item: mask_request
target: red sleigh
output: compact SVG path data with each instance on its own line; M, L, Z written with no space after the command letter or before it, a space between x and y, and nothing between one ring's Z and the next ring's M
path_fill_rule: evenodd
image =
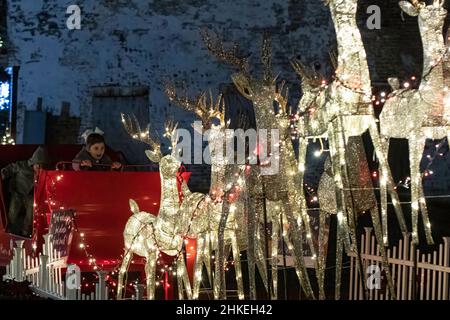
M122 256L124 251L123 230L128 219L132 214L129 207L129 199L136 200L141 210L157 215L159 209L160 193L160 176L158 171L127 171L126 167L123 172L101 172L85 171L77 172L69 170L43 170L35 187L35 202L33 235L31 239L20 238L5 231L6 223L7 193L4 189L0 194L0 267L5 266L11 259L10 242L16 240L24 240L24 247L27 254L39 255L43 240L43 235L47 234L51 227L52 215L70 210L74 212L74 223L71 233L71 238L65 251L67 255L66 264L75 264L84 272L91 272L98 268L107 271L113 271L120 265ZM21 146L0 146L2 156L0 167L8 163L29 158L37 146L23 145ZM50 158L57 161L71 159L80 149L80 145L69 145L65 146L49 146L48 150ZM144 262L141 257L134 257L130 270L142 270ZM195 254L195 249L187 261L188 269L192 270ZM185 172L180 175L186 182L190 174ZM113 159L118 159L117 154L110 154Z

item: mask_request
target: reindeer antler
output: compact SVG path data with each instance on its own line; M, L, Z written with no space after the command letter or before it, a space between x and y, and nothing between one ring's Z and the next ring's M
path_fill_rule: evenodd
M423 2L418 0L410 0L411 4L415 7L419 9L426 6L426 3ZM433 0L434 5L437 1L440 1L438 0Z
M202 38L207 48L214 56L223 61L231 65L236 67L240 70L244 72L248 72L248 57L239 54L239 47L235 42L232 49L225 49L222 42L218 37L216 33L203 29L201 33Z
M139 122L134 114L130 115L126 115L121 112L121 117L123 125L128 134L134 139L143 142L147 144L151 147L153 152L160 157L162 156L160 149L160 143L156 137L151 135L150 130L150 124L146 131L142 131Z
M289 113L288 98L289 92L289 88L285 86L287 82L283 81L282 81L280 85L276 88L275 95L275 100L279 105L280 110L280 114L283 114L288 115Z
M179 123L175 123L173 120L169 120L165 122L165 131L164 136L170 140L172 148L174 149L178 141L178 136L174 136L176 135L176 131L178 124Z
M198 102L198 98L194 100L189 99L188 94L187 96L185 85L184 88L185 94L181 97L177 94L177 90L175 84L171 82L167 81L165 85L165 92L170 101L175 103L181 107L189 111L194 112L195 112L196 107Z
M206 129L210 128L211 124L211 119L215 118L219 119L221 125L225 125L225 114L224 101L221 93L215 101L211 90L203 92L194 100L189 99L187 95L181 98L176 93L175 85L171 84L166 85L166 93L171 101L175 102L181 107L187 110L195 113L202 121L203 127Z
M208 95L205 91L201 96L198 103L198 107L196 112L202 119L206 119L211 120L209 119L215 118L219 119L221 125L224 126L225 124L225 111L224 102L222 94L219 94L218 98L214 102L214 97L210 89Z
M249 122L247 114L240 112L238 115L236 124L236 128L238 128L247 129Z

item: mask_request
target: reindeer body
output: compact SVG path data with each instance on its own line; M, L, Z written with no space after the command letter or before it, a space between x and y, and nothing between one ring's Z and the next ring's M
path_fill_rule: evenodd
M150 145L153 150L145 152L149 160L160 163L160 178L161 194L159 211L156 217L148 213L140 211L136 202L130 199L130 207L133 214L128 220L124 230L125 253L119 273L117 298L122 298L124 276L127 270L133 254L145 257L146 261L145 270L146 274L147 294L147 299L154 299L155 292L156 261L160 251L170 256L176 256L178 267L182 270L186 269L183 258L179 253L183 244L185 227L183 223L187 218L179 212L180 194L178 190L178 171L181 164L176 155L177 150L173 147L171 155L162 156L158 142L150 137L149 132L142 132L136 119L126 118L122 115L122 121L126 129L131 136ZM166 126L166 133L172 138L177 128L169 122ZM182 184L183 193L189 194L189 190ZM187 273L185 272L182 280L188 283ZM176 146L176 141L172 141L172 147Z
M444 22L447 12L443 7L444 1L434 0L432 6L418 1L400 1L400 5L403 11L412 16L418 16L418 21L423 47L423 76L419 88L410 90L406 89L400 89L395 83L395 79L389 79L394 91L388 98L380 115L381 131L382 135L389 138L408 138L411 176L411 194L412 224L413 228L412 237L414 242L418 243L418 215L420 210L424 222L427 244L433 244L433 240L424 196L420 171L420 163L425 145L426 139L441 139L450 136L450 107L446 102L449 89L444 87L443 62L446 57L446 49L442 32Z

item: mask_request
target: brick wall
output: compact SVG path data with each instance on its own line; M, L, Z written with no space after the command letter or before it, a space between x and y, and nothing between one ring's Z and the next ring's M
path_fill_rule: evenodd
M19 104L28 109L34 109L37 97L44 97L45 107L53 110L54 115L59 115L63 100L70 103L72 115L80 118L80 124L75 120L67 124L71 142L75 131L82 132L92 125L92 88L98 86L148 86L151 92L149 110L153 126L161 130L165 119L171 117L180 122L181 127L189 127L193 119L192 115L170 104L163 92L164 78L187 80L193 93L209 87L217 91L220 86L230 83L230 70L208 54L201 41L199 31L203 28L212 28L223 34L226 40L235 40L251 55L251 63L254 70L259 70L258 57L261 31L267 29L274 35L274 68L291 86L291 101L294 106L300 97L299 82L289 64L289 58L297 56L307 63L316 65L329 74L331 70L327 52L335 44L335 36L328 8L318 0L269 0L265 1L249 0L240 1L192 0L155 0L151 1L121 0L76 1L82 10L81 30L67 30L66 25L66 8L75 2L71 0L7 0L7 10L0 11L7 25L7 42L9 65L21 65L19 84ZM397 0L359 0L358 21L366 48L373 85L384 87L388 77L417 75L421 73L422 51L416 18L401 14ZM370 30L366 28L367 7L374 4L381 6L382 30ZM322 161L310 158L311 179L315 180Z

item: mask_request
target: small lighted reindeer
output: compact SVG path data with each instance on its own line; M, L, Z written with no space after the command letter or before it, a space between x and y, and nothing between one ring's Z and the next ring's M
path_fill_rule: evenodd
M228 157L224 153L228 145L233 142L234 134L227 130L229 122L225 122L225 108L221 94L215 101L212 92L200 94L197 99L192 100L187 97L178 97L174 84L167 84L166 93L170 100L186 110L193 112L201 119L202 128L194 127L201 135L206 135L210 154L211 172L211 181L209 194L192 193L184 199L179 211L190 213L190 221L189 236L197 238L197 251L194 272L193 297L198 298L202 273L202 267L204 262L208 270L210 263L210 255L216 251L216 263L213 292L216 299L224 296L222 282L218 280L223 277L223 266L220 266L221 255L220 246L221 242L232 250L239 299L244 299L244 292L240 256L240 251L247 249L247 217L244 209L243 195L246 191L244 171L245 165L230 163ZM267 273L262 259L258 259L257 265L267 287ZM263 257L262 245L257 248L259 258Z
M155 289L156 263L158 255L162 252L170 256L178 256L177 264L181 271L185 269L184 260L180 252L182 248L186 226L182 224L186 217L180 217L179 207L180 203L180 193L178 189L178 171L181 163L177 157L176 142L176 125L170 122L166 123L166 131L165 136L172 140L172 153L163 156L160 149L160 145L156 138L150 135L150 129L142 131L136 118L122 115L122 121L126 130L134 139L144 142L150 146L152 150L147 150L146 155L153 162L159 163L160 167L161 194L159 211L156 217L148 213L140 211L135 201L130 200L130 207L133 214L129 219L124 230L125 253L119 272L117 297L122 298L124 276L133 254L145 257L146 261L145 272L146 272L147 298L154 299ZM189 190L186 185L182 184L182 193L189 194ZM185 271L184 276L187 287L190 283Z
M381 134L388 138L408 138L411 179L411 197L412 225L413 229L412 238L415 243L419 242L418 229L418 219L419 211L421 212L425 229L425 233L428 244L434 244L422 184L422 177L420 171L420 163L425 145L427 139L441 139L446 137L450 142L450 106L448 102L449 88L444 86L443 65L447 57L442 30L447 12L443 7L444 1L434 0L431 5L427 5L423 2L416 0L399 2L401 9L410 16L418 16L418 21L423 47L423 67L421 83L418 89L401 89L397 78L390 78L389 82L394 90L388 97L380 116Z

